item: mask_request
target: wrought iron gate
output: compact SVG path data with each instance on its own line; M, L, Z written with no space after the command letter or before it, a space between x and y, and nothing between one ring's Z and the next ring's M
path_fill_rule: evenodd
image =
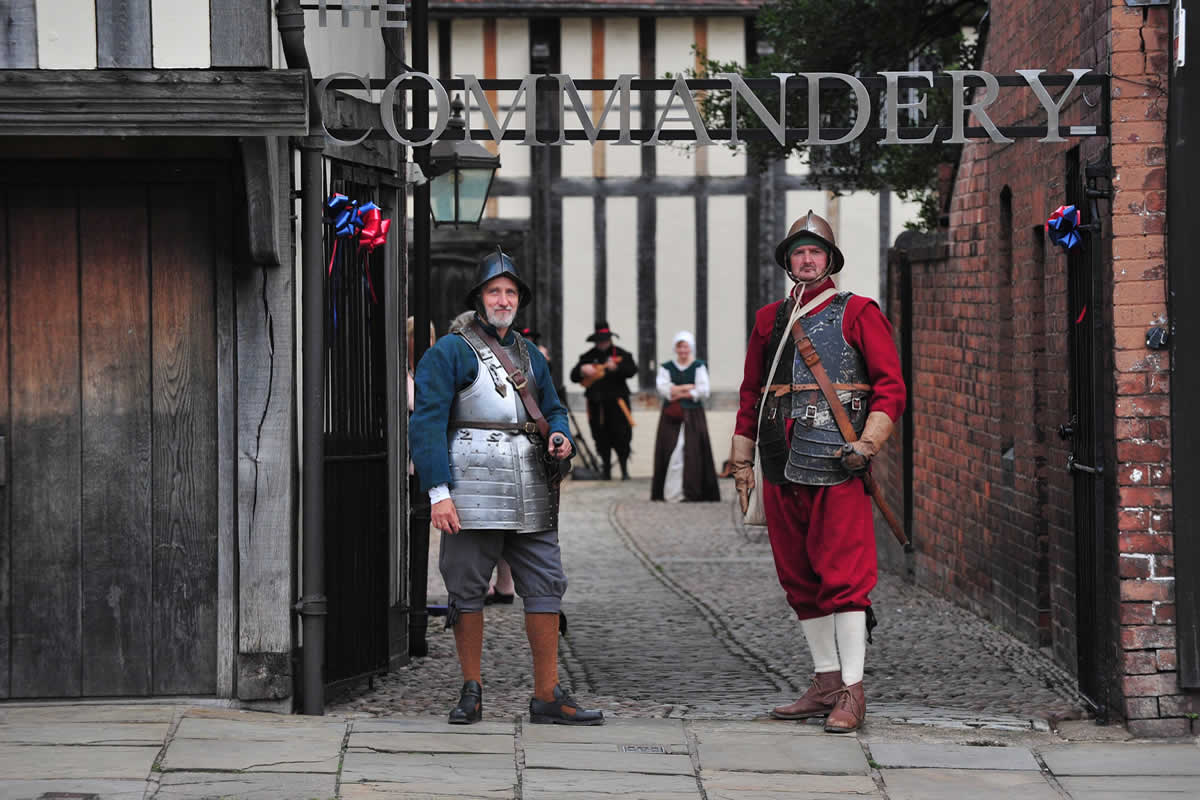
M335 238L332 226L326 226L325 262L332 265L326 279L325 496L325 562L328 609L325 658L325 681L331 685L388 669L388 593L389 577L386 346L383 253L359 251L355 237ZM331 165L326 196L335 191L361 203L380 201L380 192L367 171L334 161Z
M1072 473L1076 574L1076 619L1078 676L1081 690L1093 703L1100 719L1107 717L1112 668L1110 633L1114 554L1105 523L1105 499L1104 408L1106 393L1103 384L1103 261L1101 231L1095 198L1108 192L1094 188L1096 179L1109 175L1107 166L1088 166L1086 183L1082 168L1079 147L1068 151L1065 190L1066 202L1082 211L1083 235L1079 245L1068 250L1068 294L1070 378L1070 420L1059 431L1073 445L1065 467Z

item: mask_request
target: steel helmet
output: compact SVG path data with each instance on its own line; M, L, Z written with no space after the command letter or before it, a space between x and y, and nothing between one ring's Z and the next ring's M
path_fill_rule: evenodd
M476 282L465 297L465 305L469 308L475 308L477 300L484 285L496 278L501 276L510 278L517 285L519 293L519 306L524 309L532 300L532 291L519 275L511 258L497 245L495 251L488 254L480 263L477 269Z
M810 209L806 214L795 221L790 228L787 235L778 245L775 252L776 261L786 271L790 272L789 253L795 243L802 238L813 238L818 240L828 248L830 257L829 274L834 274L840 271L844 264L844 256L836 244L832 228L825 219L817 215Z

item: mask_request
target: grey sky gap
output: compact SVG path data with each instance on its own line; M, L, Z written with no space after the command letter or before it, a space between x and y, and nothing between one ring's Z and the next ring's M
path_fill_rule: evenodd
M609 141L617 145L656 145L661 140L694 140L697 144L738 143L748 138L773 138L780 144L797 141L810 147L851 143L867 130L871 115L858 113L851 129L821 128L820 90L840 86L854 94L858 110L871 107L869 85L884 92L881 118L884 144L962 143L984 135L998 143L1014 141L989 116L986 109L998 99L1002 82L1032 91L1046 114L1046 124L1034 132L1020 128L1022 137L1041 134L1040 142L1066 142L1059 124L1060 113L1090 69L1069 69L1070 75L1042 77L1043 69L1020 69L1017 83L980 70L951 70L937 77L929 71L882 71L875 78L828 72L775 73L772 79L747 80L734 73L721 73L710 79L645 81L632 74L622 74L615 80L575 82L569 74L527 75L519 81L481 80L473 74L457 74L454 81L440 81L423 72L404 72L385 84L349 73L336 73L321 80L317 92L323 95L332 84L339 88L384 88L380 103L381 123L386 135L408 146L422 146L438 140L445 131L450 117L448 88L465 90L467 139L518 140L520 144L561 146L576 141ZM395 124L396 94L410 81L424 82L434 94L435 125L431 130L404 131ZM918 119L927 112L927 91L948 86L953 97L949 137L939 135L942 123L923 128L900 127L901 114ZM693 92L703 90L731 91L733 128L721 130L706 129ZM651 131L636 131L631 128L632 92L649 88L670 91ZM536 87L543 78L557 82L556 95L563 111L557 131L538 131L535 126L537 104L545 101L546 92ZM807 128L787 128L786 94L800 87L807 93ZM489 103L485 91L498 88L517 91L502 123ZM580 90L611 90L597 120L589 113L580 96ZM766 129L737 128L737 103L746 103ZM344 140L325 129L330 140L347 146L384 135L373 128ZM692 131L663 128L673 110L683 109ZM768 109L754 88L769 88L779 93L778 109ZM1070 126L1065 133L1071 137L1103 134L1096 126ZM514 112L524 100L525 129L510 131ZM573 110L581 129L566 129L568 107ZM487 128L471 129L471 114L479 111ZM965 127L966 112L973 113L983 129ZM913 90L921 98L900 102L900 89ZM615 111L618 129L604 129L605 122ZM1063 85L1067 87L1054 99L1046 86ZM967 89L983 89L977 96L965 97ZM1104 81L1106 76L1096 76L1084 82Z

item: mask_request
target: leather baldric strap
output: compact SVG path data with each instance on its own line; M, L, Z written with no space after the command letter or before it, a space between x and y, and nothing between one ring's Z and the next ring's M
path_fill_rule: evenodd
M829 404L834 418L843 437L847 443L855 442L858 437L833 384L830 380L817 352L810 339L798 319L791 332L798 353L812 374Z
M810 384L771 384L766 390L778 398L787 394L821 390L819 384L814 383ZM872 387L868 384L848 383L833 383L833 389L840 391L871 391Z
M508 379L516 390L533 422L544 439L549 441L550 433L549 424L546 420L529 386L529 378L514 364L498 341L480 325L477 318L471 322L474 331L489 348L499 361L507 374Z

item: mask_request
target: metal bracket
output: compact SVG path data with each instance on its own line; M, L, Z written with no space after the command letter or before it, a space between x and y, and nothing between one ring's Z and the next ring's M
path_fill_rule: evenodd
M1094 467L1077 462L1073 454L1068 456L1067 463L1067 467L1068 471L1077 471L1099 476L1103 474L1103 467L1098 466Z
M300 598L300 600L293 606L293 610L304 616L322 616L327 615L327 598L323 595L307 595Z
M1130 7L1167 6L1171 5L1171 0L1125 0L1125 6Z

